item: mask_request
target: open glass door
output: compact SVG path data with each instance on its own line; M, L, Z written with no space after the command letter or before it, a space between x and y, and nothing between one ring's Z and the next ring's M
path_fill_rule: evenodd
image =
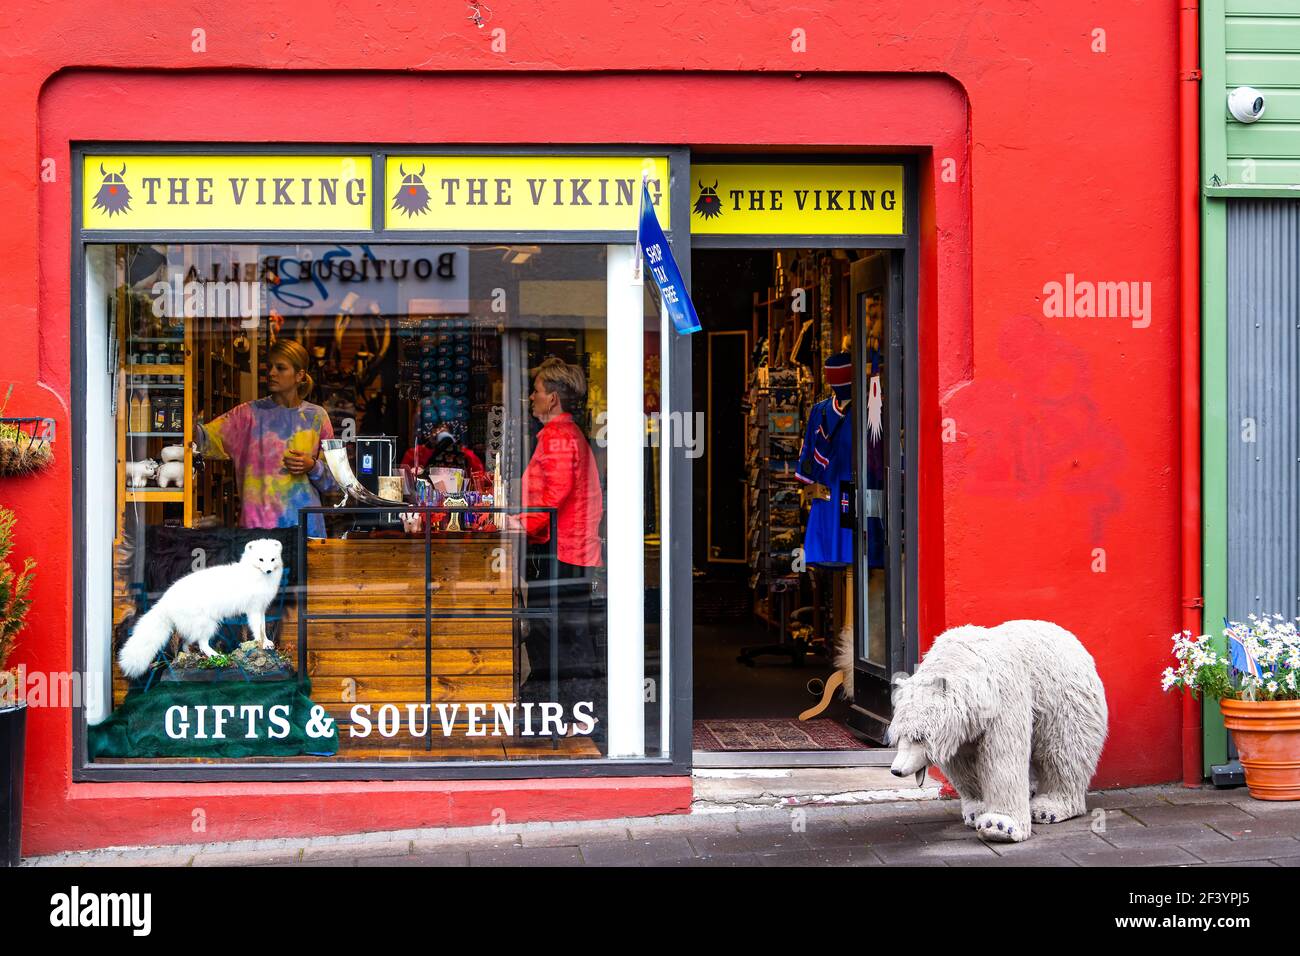
M890 677L905 668L904 609L904 375L903 253L899 250L883 250L854 264L851 278L855 312L853 333L854 407L864 409L854 433L856 472L854 533L857 537L853 569L854 679L851 727L880 742L891 718Z

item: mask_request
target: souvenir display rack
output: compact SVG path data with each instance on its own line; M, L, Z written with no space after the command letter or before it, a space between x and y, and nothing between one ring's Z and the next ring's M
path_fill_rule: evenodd
M801 483L795 478L804 421L811 396L811 380L806 369L789 361L788 351L801 316L789 311L789 297L770 287L764 296L754 295L754 335L759 344L753 355L746 401L746 465L748 473L749 524L747 528L751 587L754 593L754 613L779 631L784 644L788 617L801 590L801 573L794 568L798 550L802 545L804 519L801 501ZM754 655L742 653L742 661Z

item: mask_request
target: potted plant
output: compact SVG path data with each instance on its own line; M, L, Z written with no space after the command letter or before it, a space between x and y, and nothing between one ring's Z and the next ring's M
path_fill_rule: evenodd
M0 506L0 866L17 866L20 859L26 704L20 691L17 671L7 668L19 631L23 628L30 603L29 594L33 578L34 560L27 558L20 572L14 573L7 560L13 546L12 535L15 517L11 511Z
M1162 681L1163 689L1181 688L1219 700L1226 727L1232 732L1251 796L1263 800L1300 800L1300 631L1296 620L1288 621L1280 614L1261 617L1251 614L1245 622L1227 622L1224 632L1229 647L1226 655L1211 647L1208 635L1194 637L1186 631L1173 637L1176 666L1165 669Z

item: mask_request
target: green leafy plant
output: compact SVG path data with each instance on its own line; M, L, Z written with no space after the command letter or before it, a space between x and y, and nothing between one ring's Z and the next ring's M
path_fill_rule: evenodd
M1193 636L1188 630L1172 637L1175 666L1167 668L1162 676L1162 689L1186 689L1213 699L1234 699L1255 701L1300 700L1300 619L1288 621L1280 614L1258 616L1251 614L1245 622L1228 621L1223 631L1227 646L1226 653L1213 648L1208 635Z
M16 645L16 637L26 624L25 618L31 604L29 596L34 577L35 561L30 558L26 558L21 571L15 572L7 560L13 548L13 530L17 519L12 511L0 506L0 706L11 705L16 686L16 676L8 668L8 661Z

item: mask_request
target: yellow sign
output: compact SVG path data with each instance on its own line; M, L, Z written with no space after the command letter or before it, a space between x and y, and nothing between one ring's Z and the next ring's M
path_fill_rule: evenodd
M692 164L691 178L692 209L691 232L697 235L783 234L798 235L903 235L903 168L895 165L756 164Z
M86 230L310 230L371 230L371 160L369 156L167 155L89 155L84 158L82 189L82 223Z
M637 230L642 174L647 170L649 190L661 228L669 229L668 166L667 157L591 156L391 156L386 159L385 186L385 225L391 230L493 230L536 231Z

